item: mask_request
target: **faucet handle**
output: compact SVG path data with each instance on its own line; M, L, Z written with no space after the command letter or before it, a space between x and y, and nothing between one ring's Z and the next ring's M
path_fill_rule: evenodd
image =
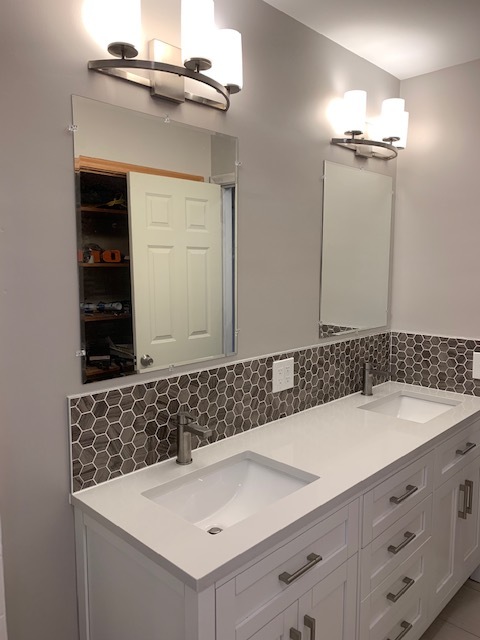
M185 426L188 425L196 420L195 416L193 416L190 412L186 411L179 411L172 417L172 421L177 425Z

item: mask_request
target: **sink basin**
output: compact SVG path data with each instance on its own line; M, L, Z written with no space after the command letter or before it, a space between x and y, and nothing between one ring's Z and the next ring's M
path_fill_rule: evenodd
M146 491L142 495L209 533L215 534L243 520L267 506L318 479L318 477L254 453L247 451L193 473L185 477Z
M359 407L365 410L371 411L398 418L419 423L424 423L450 410L461 402L455 400L434 398L414 392L405 392L401 391Z

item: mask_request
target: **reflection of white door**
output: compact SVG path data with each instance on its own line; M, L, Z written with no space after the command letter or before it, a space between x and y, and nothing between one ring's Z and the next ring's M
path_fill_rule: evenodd
M129 173L129 191L131 254L133 279L133 297L135 313L135 346L139 371L145 371L222 355L223 350L222 301L222 224L221 189L218 185L137 173ZM145 353L152 357L153 365L144 367L139 360Z

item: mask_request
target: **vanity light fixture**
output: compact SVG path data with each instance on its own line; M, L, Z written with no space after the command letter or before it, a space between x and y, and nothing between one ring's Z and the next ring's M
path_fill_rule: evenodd
M240 91L243 85L242 68L242 49L241 34L231 29L216 29L214 22L214 0L182 0L182 49L155 39L149 42L149 60L137 59L140 36L140 0L84 0L83 11L84 24L93 35L98 26L104 27L103 44L114 58L88 61L88 69L135 83L150 89L152 97L159 97L179 103L189 100L224 111L228 111L231 95ZM194 94L191 81L199 82L207 87L205 95ZM129 25L138 33L132 36L124 27ZM123 24L122 29L116 27Z
M398 150L406 147L409 114L405 110L405 100L398 98L387 99L383 101L381 115L375 127L379 140L376 136L371 139L363 136L367 127L366 116L366 101L367 95L365 91L357 90L345 92L343 102L343 118L346 138L331 138L331 144L339 145L354 151L356 155L364 157L374 157L386 160L395 159L398 154Z

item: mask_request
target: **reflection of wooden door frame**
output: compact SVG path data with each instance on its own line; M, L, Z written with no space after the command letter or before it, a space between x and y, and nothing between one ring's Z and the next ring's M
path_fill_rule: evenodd
M162 169L119 162L105 159L83 156L79 156L74 159L76 171L83 170L107 172L118 174L126 174L130 172L144 173L161 176L190 180L200 182L205 182L203 176L183 173Z

